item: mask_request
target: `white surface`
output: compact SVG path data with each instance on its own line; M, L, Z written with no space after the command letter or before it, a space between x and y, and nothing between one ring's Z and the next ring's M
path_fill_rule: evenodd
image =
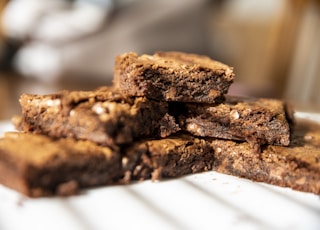
M81 195L65 198L47 198L33 199L27 198L18 193L0 185L0 230L26 229L52 230L117 229L210 229L286 229L290 230L301 229L320 229L320 197L313 194L294 191L288 188L282 188L225 175L214 172L207 172L161 182L153 182L147 181L126 186L113 186L97 188L83 191ZM12 125L8 122L0 122L0 134L13 129ZM296 113L300 117L306 117L310 119L320 121L320 114Z

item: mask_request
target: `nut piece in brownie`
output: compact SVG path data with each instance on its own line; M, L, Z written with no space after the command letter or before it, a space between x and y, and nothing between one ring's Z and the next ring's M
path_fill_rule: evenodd
M297 119L294 128L292 136L292 141L288 147L268 145L262 147L262 152L258 154L253 150L249 144L245 142L239 143L233 141L221 140L211 140L214 151L214 170L223 173L246 178L254 181L263 182L284 187L289 187L295 190L320 194L320 124L313 122L301 120Z
M262 144L270 144L287 146L290 142L290 126L292 114L287 109L287 104L280 100L258 98L260 99L238 97L230 96L226 96L226 102L217 105L209 104L205 104L181 103L172 105L174 111L177 115L181 128L196 136L211 137L234 140L247 141L257 148Z
M31 197L35 197L57 195L71 195L77 193L78 189L83 188L102 185L111 184L118 180L121 176L121 156L117 150L106 147L99 146L92 142L88 141L76 141L73 139L61 139L55 140L45 136L26 133L10 133L5 133L4 137L0 139L0 183Z
M179 126L175 122L174 117L168 115L168 107L167 102L161 102L148 99L144 97L139 97L133 98L124 96L112 88L103 87L93 91L63 91L60 93L48 95L37 95L23 94L20 99L20 103L22 108L22 117L17 125L18 129L23 131L44 134L54 137L72 137L78 139L90 140L99 144L108 145L128 143L139 137L154 136L165 137L179 130Z
M213 60L208 57L195 54L190 54L178 52L158 52L153 55L139 55L135 53L125 53L116 57L114 79L114 83L124 94L132 96L143 96L154 99L164 101L172 101L210 103L217 103L223 101L223 95L226 94L234 79L233 68L219 62Z
M124 154L123 161L123 167L125 176L124 181L128 182L132 180L143 180L148 179L157 180L163 178L168 178L177 177L188 174L211 170L214 160L211 145L204 140L188 135L175 135L162 139L145 140L135 143L123 150Z

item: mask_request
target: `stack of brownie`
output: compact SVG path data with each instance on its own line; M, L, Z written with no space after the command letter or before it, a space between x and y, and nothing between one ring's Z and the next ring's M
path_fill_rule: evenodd
M92 91L64 91L48 95L37 95L23 94L20 99L22 114L12 120L20 132L7 132L0 141L0 183L32 197L75 194L79 189L95 186L118 184L126 184L130 182L149 179L156 180L212 170L303 191L320 194L320 134L318 126L311 126L298 122L292 130L292 113L283 101L271 99L242 98L226 95L235 75L231 67L204 56L175 52L159 52L152 55L139 55L135 53L126 53L116 57L113 86L104 86Z

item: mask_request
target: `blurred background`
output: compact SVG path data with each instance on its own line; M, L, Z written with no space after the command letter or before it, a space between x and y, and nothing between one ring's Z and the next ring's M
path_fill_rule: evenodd
M301 110L319 111L320 101L320 18L320 0L196 0L73 0L0 0L0 120L7 119L20 111L18 99L22 93L51 93L62 89L79 90L90 90L102 85L110 85L113 77L114 58L118 54L130 51L149 54L161 50L166 51L173 50L203 54L234 67L236 79L229 92L231 94L285 99L291 101Z

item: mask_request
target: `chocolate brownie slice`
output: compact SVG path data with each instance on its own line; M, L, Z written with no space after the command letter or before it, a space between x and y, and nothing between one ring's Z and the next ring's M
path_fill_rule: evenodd
M139 55L135 53L131 52L116 56L114 83L124 94L132 96L145 96L156 100L188 102L213 103L222 102L223 96L228 90L234 79L233 68L204 56L179 52L159 52L152 55Z
M214 160L211 145L204 140L188 135L179 134L162 139L144 140L136 143L126 148L123 152L125 153L123 159L123 166L125 177L125 181L150 179L155 180L163 178L178 177L183 175L211 170Z
M16 124L18 129L28 132L44 134L54 137L72 137L78 139L90 140L99 144L108 145L128 143L139 137L152 136L166 137L180 129L172 116L168 115L168 106L166 102L160 102L141 97L132 98L124 96L112 88L103 87L93 91L63 91L60 93L48 95L37 95L23 94L20 99L20 103L22 108L22 117L19 123Z
M288 147L268 145L264 146L261 153L257 154L247 142L238 142L223 140L212 140L211 143L214 150L214 170L223 173L246 178L254 181L263 182L285 187L289 187L296 190L320 194L320 125L316 123L297 119L295 127L292 136L292 141Z
M35 197L57 195L70 195L76 193L78 189L83 188L101 185L111 184L118 180L122 175L121 164L121 156L115 148L111 150L110 148L99 146L92 142L88 141L76 141L72 139L62 139L54 140L42 135L38 135L27 133L5 133L4 137L0 139L0 183L16 190L30 197Z
M257 148L262 144L270 144L287 146L290 142L290 126L292 114L287 108L287 104L281 100L257 98L259 99L226 96L226 102L217 105L207 104L180 103L171 105L178 118L180 125L183 130L187 131L196 136L209 137L213 137L233 140L248 141Z

